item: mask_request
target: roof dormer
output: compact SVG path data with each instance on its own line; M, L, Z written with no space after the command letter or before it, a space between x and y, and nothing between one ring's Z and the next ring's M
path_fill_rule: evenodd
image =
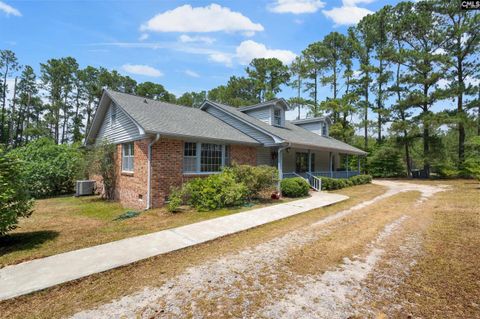
M245 107L239 108L240 111L261 121L273 126L284 127L285 125L285 111L287 110L288 106L287 102L283 99L276 99Z
M314 118L309 118L291 121L291 123L301 127L316 134L327 137L328 135L329 137L329 127L331 123L330 119L327 117L312 117Z

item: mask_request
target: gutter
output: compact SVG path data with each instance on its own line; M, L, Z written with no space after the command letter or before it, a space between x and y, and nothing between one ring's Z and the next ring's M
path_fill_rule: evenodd
M151 207L151 166L152 148L153 144L154 144L160 139L160 135L161 134L157 133L154 140L151 141L148 146L148 157L147 176L147 203L146 210L150 209Z

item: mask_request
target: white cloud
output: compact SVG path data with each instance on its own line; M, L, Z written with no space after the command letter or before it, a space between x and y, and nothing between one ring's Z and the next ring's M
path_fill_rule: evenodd
M188 69L184 71L185 74L191 77L194 77L197 78L201 76L196 72Z
M240 45L236 49L236 57L240 63L245 65L251 62L252 59L257 58L276 58L286 64L290 64L296 56L296 54L288 50L268 49L265 45L251 40L247 40L240 43Z
M209 54L209 59L214 62L221 63L227 66L232 66L232 63L233 55L231 54L219 52L217 52L215 53Z
M354 25L358 23L363 17L374 12L365 8L357 7L358 6L345 5L345 3L356 3L359 1L349 1L344 1L344 6L340 7L333 8L329 10L322 10L323 14L327 17L334 21L336 26L343 25Z
M5 12L7 16L9 15L18 16L22 16L21 12L17 9L9 5L4 2L0 1L0 11L1 11Z
M149 34L145 33L142 33L139 38L139 41L144 41L148 39L149 38Z
M253 23L249 18L238 12L231 11L229 8L221 6L217 4L213 4L203 7L193 7L187 4L165 12L156 15L140 27L141 31L170 32L217 32L221 31L226 32L247 32L252 33L265 30L260 23Z
M178 37L179 41L183 43L200 42L207 44L211 44L215 42L216 41L215 39L211 37L201 36L191 36L184 34L182 34L179 38Z
M145 65L124 64L122 67L123 70L129 73L133 74L146 76L153 77L159 77L163 75L163 73L159 70L153 67L146 65Z
M290 13L294 14L313 13L317 11L325 6L325 2L318 0L277 0L268 7L269 11L277 13Z
M343 5L346 6L356 6L358 4L368 4L373 2L376 0L342 0Z

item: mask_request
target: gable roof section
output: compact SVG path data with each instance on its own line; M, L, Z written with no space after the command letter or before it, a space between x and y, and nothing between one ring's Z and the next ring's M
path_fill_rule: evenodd
M322 117L314 117L302 119L290 121L291 123L296 125L300 124L315 123L325 121L331 123L331 121L329 117L328 116L326 117L320 116Z
M132 119L146 134L151 133L157 133L168 136L223 141L247 144L260 144L259 142L211 115L199 109L171 104L133 95L109 90L105 90L102 100L108 96L113 102L132 118ZM98 112L100 116L97 120L97 114L93 120L102 122L105 111L100 109L109 106L105 103L101 101ZM98 130L94 131L94 124L92 124L92 129L88 136L90 139L97 134Z
M321 136L311 132L299 126L295 125L288 121L285 122L285 127L279 127L270 125L250 116L235 108L230 106L210 101L205 101L201 108L202 110L209 104L222 110L237 118L253 127L267 133L280 143L289 143L296 147L302 147L306 148L310 147L320 149L343 152L344 153L359 155L365 155L367 153L350 145L330 137Z
M275 106L279 105L283 107L285 110L288 109L288 104L285 99L281 98L278 98L249 106L239 107L238 110L242 112L252 110L269 106Z

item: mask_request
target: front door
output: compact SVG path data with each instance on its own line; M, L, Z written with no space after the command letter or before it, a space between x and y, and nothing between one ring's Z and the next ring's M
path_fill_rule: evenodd
M296 173L304 173L308 171L308 153L302 152L296 152Z

